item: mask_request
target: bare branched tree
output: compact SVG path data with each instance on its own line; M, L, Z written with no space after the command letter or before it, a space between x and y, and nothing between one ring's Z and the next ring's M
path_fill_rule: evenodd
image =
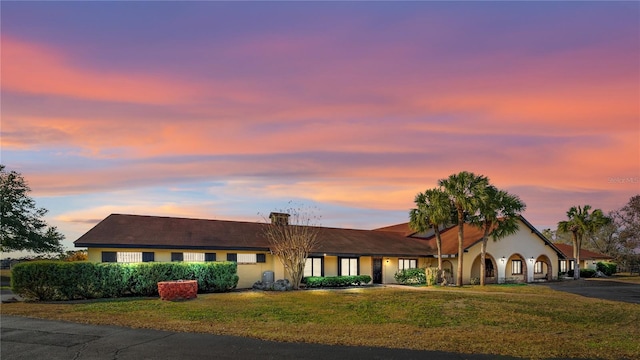
M293 289L299 289L304 273L305 262L307 258L317 244L317 238L319 230L319 217L313 211L306 207L302 206L291 206L287 209L269 214L270 224L264 227L264 233L269 242L271 254L277 257L282 263L292 285Z

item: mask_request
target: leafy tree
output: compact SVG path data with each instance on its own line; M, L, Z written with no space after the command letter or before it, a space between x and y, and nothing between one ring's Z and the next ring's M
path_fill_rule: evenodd
M37 208L34 200L28 194L31 190L27 183L20 173L6 170L4 165L0 165L0 221L1 251L31 251L37 253L62 252L61 242L65 237L57 231L56 227L47 226L46 222L42 219L47 212L45 208Z
M494 185L490 185L485 188L483 193L480 197L478 212L469 219L471 223L483 230L480 265L480 285L485 286L485 271L486 249L489 236L495 241L499 240L518 231L518 219L520 215L526 207L519 197L498 189Z
M438 258L438 273L442 274L442 256L441 229L454 222L456 218L453 211L453 206L449 197L441 188L433 188L417 194L414 200L416 208L410 210L410 220L409 225L411 229L420 232L424 232L433 227L435 234Z
M69 250L64 253L59 255L59 259L63 261L73 262L76 261L87 261L88 259L88 254L87 250Z
M479 208L479 202L486 189L489 184L488 179L484 176L465 171L451 175L446 179L440 179L439 184L449 196L457 213L458 237L458 244L457 275L456 286L462 286L463 272L463 256L464 222L470 216L475 215Z
M272 212L270 215L271 223L264 226L264 235L269 241L271 253L279 259L288 275L293 289L299 289L304 273L304 268L307 257L316 245L319 228L317 223L318 217L314 215L312 211L302 207L295 208L291 207L279 212Z
M549 228L545 229L543 229L541 233L542 233L542 235L550 241L553 241L554 237L554 235L555 231L554 231Z
M594 233L603 226L607 225L612 220L603 214L602 210L596 209L591 212L591 205L584 205L583 207L577 206L571 207L567 212L568 220L558 222L558 232L571 233L573 246L574 270L574 279L580 279L580 251L585 235Z
M550 241L554 243L571 244L572 244L571 236L570 235L566 233L558 232L556 228L556 230L552 230L550 228L542 230L542 235L548 239Z
M636 257L636 262L640 254L636 253L640 250L640 195L634 195L626 205L612 214L612 219L618 230L618 241L623 253L627 257Z
M585 243L582 244L583 247L596 252L618 258L626 251L620 242L620 233L616 224L612 221L596 230L592 233L585 236ZM610 212L609 217L614 216L614 212Z
M612 221L586 236L583 247L614 257L616 261L624 267L630 266L638 261L640 257L637 250L640 250L640 195L634 195L622 208L609 212L608 216Z

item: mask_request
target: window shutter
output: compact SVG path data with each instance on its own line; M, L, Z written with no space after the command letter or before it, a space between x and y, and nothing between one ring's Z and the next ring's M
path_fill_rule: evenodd
M117 253L115 252L102 252L102 262L117 262Z
M259 263L265 263L266 261L266 255L264 254L257 254L256 257L256 262Z
M205 261L207 262L216 261L216 253L205 253Z
M145 262L151 262L155 261L155 259L154 252L143 252L142 257L142 261Z
M183 253L172 252L171 255L171 261L183 261Z
M227 256L227 261L237 262L237 254L235 253L228 253Z

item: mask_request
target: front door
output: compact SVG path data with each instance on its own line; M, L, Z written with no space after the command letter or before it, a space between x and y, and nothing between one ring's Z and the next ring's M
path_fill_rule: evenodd
M374 258L373 261L373 279L372 279L374 284L382 284L382 269L383 259L381 258Z

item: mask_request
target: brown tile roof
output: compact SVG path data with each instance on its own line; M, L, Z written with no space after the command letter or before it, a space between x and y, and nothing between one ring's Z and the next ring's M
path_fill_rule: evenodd
M112 214L106 218L74 242L76 247L83 247L181 249L226 249L268 251L269 245L263 234L263 227L268 224L246 222L147 216ZM436 251L427 240L410 238L397 233L380 231L343 229L320 227L318 236L319 244L314 252L332 255L415 256L432 254Z
M458 239L457 236L457 226L453 226L446 229L441 230L442 250L443 255L452 254L457 254ZM466 249L482 239L482 231L478 228L469 224L464 224L464 236L463 247ZM415 231L410 230L409 223L404 223L376 229L374 231L381 231L394 232L408 236L418 236ZM435 236L433 235L426 239L434 250L436 249Z
M401 234L405 236L410 236L416 233L417 232L413 230L409 227L409 223L400 223L402 224L393 225L374 229L374 231L379 231L392 232Z
M458 229L457 225L441 231L442 249L443 255L450 254L458 254ZM483 231L477 227L464 223L464 230L463 249L467 249L482 239ZM429 239L435 248L435 235Z
M580 251L580 260L592 260L603 259L608 260L613 259L613 257L588 250L581 248ZM573 245L558 243L553 244L562 252L567 259L573 259Z
M457 225L441 230L442 250L443 255L450 255L457 254L458 239L457 236ZM467 249L477 243L482 239L483 232L480 228L464 223L464 232L463 249ZM525 226L533 233L539 237L543 241L552 248L562 257L562 253L558 248L541 234L537 229L523 217L521 215L520 219ZM375 230L380 231L397 231L398 233L402 232L402 229L410 229L408 223L404 223L381 228ZM427 239L430 245L434 249L436 249L435 236L431 235ZM407 235L408 236L419 237L420 235L413 232Z

